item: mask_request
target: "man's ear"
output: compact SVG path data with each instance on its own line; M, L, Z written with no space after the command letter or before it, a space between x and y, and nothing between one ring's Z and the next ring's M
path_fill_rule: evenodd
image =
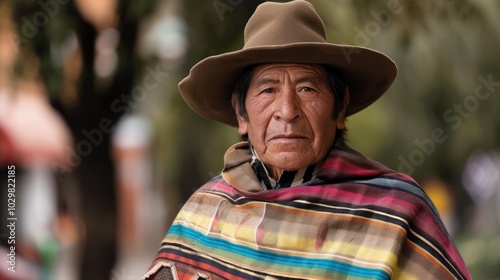
M348 104L349 104L349 97L350 99L349 89L350 88L346 87L344 101L343 99L342 109L339 113L336 121L337 127L337 129L345 129L345 116Z
M241 135L246 135L248 132L247 122L248 122L246 117L241 116L239 108L239 104L237 99L236 94L233 94L231 100L232 105L237 118L238 124L238 133Z

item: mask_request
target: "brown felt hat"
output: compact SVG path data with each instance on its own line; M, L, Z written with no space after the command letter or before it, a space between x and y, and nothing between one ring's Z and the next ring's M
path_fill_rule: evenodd
M344 83L350 88L350 102L347 108L346 115L351 115L365 108L377 100L391 85L397 75L397 68L394 62L384 54L367 48L354 46L333 44L327 41L326 32L323 22L311 4L305 1L298 0L285 3L266 2L258 6L256 10L247 23L244 33L244 47L240 50L207 57L192 67L188 76L179 83L179 89L186 102L192 109L203 117L233 126L238 126L236 117L231 102L231 96L237 81L245 68L252 65L268 63L284 63L321 64L330 66Z

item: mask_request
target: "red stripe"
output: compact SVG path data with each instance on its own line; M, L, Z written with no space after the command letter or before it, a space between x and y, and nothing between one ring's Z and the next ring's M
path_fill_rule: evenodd
M358 162L352 163L352 162L341 157L337 157L334 159L329 158L325 161L321 167L322 171L324 169L334 169L334 171L349 173L350 177L355 174L358 179L361 177L370 177L379 176L384 173L383 170L377 169L367 163L365 167L369 168L361 168L364 166L360 166L363 162ZM326 170L331 171L333 170ZM366 162L369 163L371 162Z

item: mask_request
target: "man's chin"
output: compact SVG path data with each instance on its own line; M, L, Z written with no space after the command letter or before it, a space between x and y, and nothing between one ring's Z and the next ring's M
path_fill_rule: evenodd
M302 157L304 156L294 155L294 153L287 153L286 155L282 155L279 159L273 160L270 165L280 170L289 171L294 171L302 169L307 167L310 165L315 163L310 159Z

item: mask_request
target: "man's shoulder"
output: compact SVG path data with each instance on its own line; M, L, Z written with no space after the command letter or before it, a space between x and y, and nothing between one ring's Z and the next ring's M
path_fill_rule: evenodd
M324 184L335 186L338 188L365 195L368 197L376 198L377 203L389 202L389 206L394 201L405 201L421 207L429 207L435 212L435 208L431 200L421 187L411 176L394 170L377 161L370 158L349 147L344 143L339 143L332 151L322 166L318 175Z
M222 190L226 189L231 186L222 178L221 174L218 174L218 175L212 178L200 187L197 191L197 192L211 190Z
M412 205L403 212L413 209L412 211L429 211L436 216L440 216L433 202L420 185L411 177L405 174L390 170L372 177L362 177L344 181L339 184L334 183L337 187L348 192L345 195L352 199L352 193L356 193L356 198L364 201L369 205L390 209ZM326 180L326 184L330 183Z
M377 179L388 184L393 185L397 182L400 182L405 185L409 184L419 188L418 184L413 178L406 174L395 171L380 162L373 159L351 148L344 141L339 141L321 166L318 176L323 177L324 180L341 182L341 181L364 180Z

